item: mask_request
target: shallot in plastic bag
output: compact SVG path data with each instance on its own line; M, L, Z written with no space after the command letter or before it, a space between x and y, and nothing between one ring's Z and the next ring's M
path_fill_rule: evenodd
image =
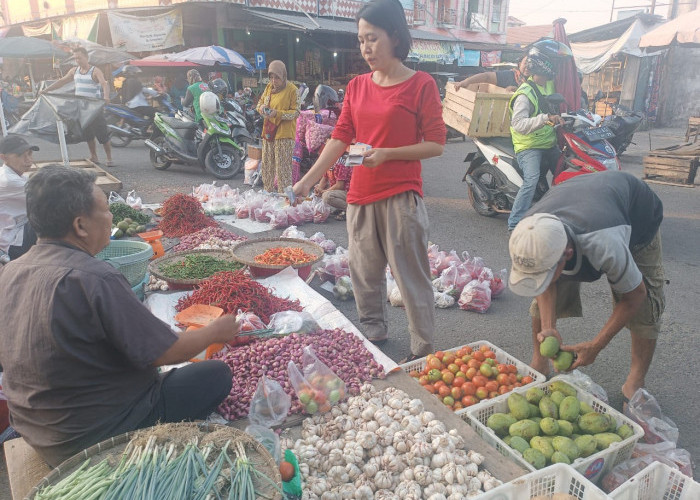
M306 234L302 231L298 230L297 226L292 225L285 229L280 236L282 238L287 238L306 239Z
M322 223L326 221L330 215L331 211L331 207L322 200L319 200L314 203L313 208L314 211L313 216L313 223Z

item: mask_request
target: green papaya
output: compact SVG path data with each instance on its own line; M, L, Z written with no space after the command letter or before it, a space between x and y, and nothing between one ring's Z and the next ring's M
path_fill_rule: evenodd
M580 412L580 403L576 397L572 396L568 396L563 399L559 405L559 417L564 420L570 421L572 422L577 420L579 416Z
M545 357L552 358L556 356L559 351L560 347L560 343L558 339L554 336L546 337L542 343L540 343L540 354Z
M596 441L598 450L603 450L608 448L612 443L617 442L621 442L622 438L618 435L614 433L608 432L600 433L594 436Z
M539 405L540 412L543 418L550 417L558 420L558 408L556 404L552 400L549 396L545 396L540 400Z
M588 434L580 436L575 439L575 443L579 449L582 457L587 457L597 452L597 442L594 436Z
M496 433L500 438L508 434L508 430L510 426L517 421L513 416L507 414L501 413L495 413L487 419L486 425Z
M509 446L514 449L518 451L522 454L526 449L530 448L529 443L524 439L518 436L510 436L510 441Z
M532 387L526 392L525 396L528 402L532 404L537 405L541 399L541 398L545 396L545 392L541 389L537 387Z
M565 394L560 391L553 391L549 396L550 398L557 406L558 407L565 398Z
M550 417L547 417L542 419L539 423L540 428L544 434L549 435L555 435L559 433L559 426L558 421Z
M551 460L550 459L555 450L554 449L551 442L543 437L535 436L530 441L530 447L538 450L544 455L547 460Z
M590 412L579 417L578 424L581 430L588 434L593 434L593 435L605 432L609 429L611 419L606 415L595 412Z
M624 440L634 435L634 431L630 425L626 424L622 424L616 431L617 434Z
M521 420L526 419L530 416L530 411L529 404L524 396L518 393L512 392L507 399L507 404L510 411L517 420Z
M559 351L556 357L552 362L553 366L557 371L561 372L568 371L572 364L574 358L573 353L566 351Z
M571 461L568 456L564 453L559 451L555 451L552 455L550 459L551 463L560 463L571 464Z
M574 441L567 437L561 436L556 436L553 440L553 447L555 451L559 451L567 455L567 456L572 462L580 456L580 452L577 446Z
M558 435L567 437L571 437L573 433L573 424L569 421L559 419L561 420L557 420L559 427Z
M546 459L544 455L538 450L531 448L527 448L523 454L523 458L529 463L536 469L543 469L546 465Z
M511 425L509 429L509 434L512 436L516 436L521 437L526 440L530 440L531 438L540 434L540 429L538 425L534 422L530 420L526 419L525 420L521 420Z
M577 396L577 391L574 387L567 383L561 380L553 380L549 386L550 392L556 391L560 391L566 396Z

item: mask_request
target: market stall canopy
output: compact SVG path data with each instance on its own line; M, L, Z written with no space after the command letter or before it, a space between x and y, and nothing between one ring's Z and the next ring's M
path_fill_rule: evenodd
M65 94L52 93L40 95L33 105L11 129L10 133L27 135L31 134L53 143L59 143L57 128L57 121L62 121L66 132L66 143L77 143L83 141L83 130L102 110L105 101L101 99L80 97L73 94Z
M205 66L226 66L240 69L244 69L251 73L255 72L253 66L242 56L236 51L219 46L213 45L212 46L198 47L190 49L171 55L166 56L167 59L174 62L187 62L194 63Z
M24 59L31 58L54 58L63 59L69 57L70 53L59 48L51 42L40 38L18 36L20 37L9 37L0 39L0 57Z
M202 65L193 62L185 61L174 61L170 58L176 54L173 53L169 54L162 54L150 56L140 59L129 61L129 64L140 67L198 67Z
M690 46L700 46L700 8L679 16L656 28L642 36L639 42L639 47L643 48L654 47L666 47L674 44Z
M589 74L598 71L611 59L618 54L624 54L630 56L641 57L655 55L654 53L646 52L639 48L641 38L647 33L651 33L657 25L657 21L650 23L645 23L642 18L638 18L618 37L595 41L583 42L571 42L571 48L575 58L578 69L585 74Z
M121 64L136 58L129 53L123 50L111 47L107 47L91 41L78 38L71 38L63 41L62 46L69 50L73 47L80 46L87 50L90 63L95 65L110 64ZM73 61L75 57L71 56L66 62Z

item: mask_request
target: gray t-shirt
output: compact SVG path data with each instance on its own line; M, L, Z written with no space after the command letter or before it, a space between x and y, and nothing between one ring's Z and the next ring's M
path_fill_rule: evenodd
M608 171L577 176L551 188L543 198L530 209L527 214L547 213L559 216L575 244L575 258L570 261L562 274L562 279L567 279L586 282L595 281L605 274L613 290L620 293L628 293L641 283L643 276L632 258L632 251L649 243L658 231L663 217L663 208L661 200L644 182L627 173L616 171Z
M150 313L138 300L123 275L110 265L66 244L42 241L21 258L0 269L0 288L5 292L0 304L0 363L4 368L3 389L8 399L12 426L53 466L86 447L126 429L133 429L148 415L157 400L160 387L160 376L151 364L177 340L177 335L164 323Z

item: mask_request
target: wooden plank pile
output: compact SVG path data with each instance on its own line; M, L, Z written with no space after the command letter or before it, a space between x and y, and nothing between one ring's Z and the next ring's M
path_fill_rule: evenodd
M446 87L446 94L443 104L443 119L445 124L465 135L473 137L509 137L511 116L509 102L512 94L494 85L483 83L470 85L466 88L455 90L454 82L447 82Z
M663 183L687 187L694 187L694 182L698 167L700 164L700 143L679 145L653 150L643 159L644 175L645 179L651 182Z

